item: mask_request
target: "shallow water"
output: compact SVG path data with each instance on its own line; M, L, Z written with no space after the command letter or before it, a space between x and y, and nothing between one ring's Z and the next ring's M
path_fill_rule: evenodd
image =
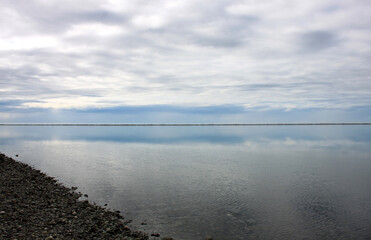
M28 163L55 177L68 186L77 186L81 192L89 194L89 200L121 211L126 219L133 219L132 228L173 236L177 239L204 239L206 235L218 239L366 239L371 235L371 126L297 126L237 127L10 127L0 126L0 151L12 156L19 154L18 160Z

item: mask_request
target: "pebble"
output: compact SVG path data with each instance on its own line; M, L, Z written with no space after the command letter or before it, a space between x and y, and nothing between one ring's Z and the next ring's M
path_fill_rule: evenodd
M255 219L251 218L249 219L248 220L247 218L246 223L251 224L255 224L256 223Z
M16 161L0 153L0 239L25 239L25 235L33 239L125 239L130 240L134 239L143 240L148 240L148 235L142 232L133 231L128 228L120 218L123 217L117 212L110 211L102 207L92 204L87 201L79 201L80 195L74 191L78 187L67 188L52 178L39 171L25 164ZM26 227L24 227L25 219L29 220Z

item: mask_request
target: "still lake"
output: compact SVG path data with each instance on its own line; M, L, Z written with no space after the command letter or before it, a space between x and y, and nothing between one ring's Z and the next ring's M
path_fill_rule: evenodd
M371 235L371 126L223 126L121 127L79 127L75 126L47 127L0 126L0 151L47 173L67 186L77 186L78 190L89 195L88 199L101 205L108 204L108 208L120 210L125 219L132 219L131 228L183 240L202 239L210 235L214 240L255 239L369 239Z

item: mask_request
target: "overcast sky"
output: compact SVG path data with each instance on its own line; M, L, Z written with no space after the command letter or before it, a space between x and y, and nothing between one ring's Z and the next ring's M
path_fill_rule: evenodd
M232 106L248 110L258 109L290 111L308 109L346 109L371 106L371 0L314 0L310 1L294 0L205 0L201 1L187 0L84 1L30 0L0 0L0 107L3 111L11 109L71 109L79 111L85 109L112 109L131 106L154 106L201 107Z

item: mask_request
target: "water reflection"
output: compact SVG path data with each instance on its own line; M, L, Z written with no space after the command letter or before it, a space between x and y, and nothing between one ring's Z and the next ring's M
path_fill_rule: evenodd
M110 207L121 210L127 218L133 218L133 227L172 236L178 239L203 239L207 234L216 239L366 239L371 235L371 178L369 174L371 167L370 151L371 126L301 126L297 127L32 127L0 128L0 150L10 154L20 153L20 159L58 178L68 186L77 185L81 191L88 193L90 199L100 204L108 203Z
M188 126L184 127L160 127L156 126L150 127L139 127L135 126L121 127L99 127L101 126L89 127L66 126L58 127L36 127L18 126L16 127L0 126L0 141L19 140L71 140L94 141L108 141L128 143L151 143L155 144L170 143L201 142L231 144L242 143L249 140L254 141L266 139L271 140L293 139L296 140L338 140L345 139L349 141L371 142L370 130L370 126L270 126L264 127L260 126L234 127L192 127Z

